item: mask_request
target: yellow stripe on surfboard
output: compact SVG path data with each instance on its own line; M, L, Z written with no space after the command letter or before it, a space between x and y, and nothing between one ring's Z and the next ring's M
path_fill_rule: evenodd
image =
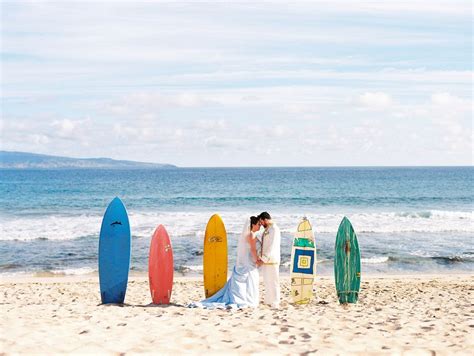
M204 240L203 267L205 297L207 298L213 295L223 287L227 281L227 236L224 224L221 218L218 214L214 214L209 220L206 229Z
M310 223L306 218L303 218L301 222L299 224L297 228L297 231L295 235L296 238L306 238L310 240L314 241L314 237L311 224Z
M309 221L310 220L304 219L299 223L297 230L298 232L311 231L312 231L312 227Z

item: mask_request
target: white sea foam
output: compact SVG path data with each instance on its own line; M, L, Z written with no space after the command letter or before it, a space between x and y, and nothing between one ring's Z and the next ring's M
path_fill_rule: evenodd
M356 213L348 215L357 233L438 233L455 232L474 233L474 212L448 211L433 210L418 212L372 212ZM43 217L22 217L10 218L2 217L0 227L0 240L31 240L35 239L64 240L86 237L99 237L102 215L83 214L81 215L47 215ZM130 220L133 238L149 238L158 224L164 224L172 238L187 237L202 237L208 220L214 212L195 211L191 212L130 212ZM339 214L313 214L285 213L271 212L283 233L289 234L294 232L298 222L303 215L307 215L312 224L316 234L321 233L335 234L343 215ZM252 213L239 211L241 212L221 212L228 234L240 234L244 221Z
M384 263L388 262L389 258L388 256L381 256L379 257L361 258L361 263L364 264L377 264Z
M96 272L97 272L97 270L89 267L81 267L79 268L72 268L59 270L55 270L49 271L53 274L58 275L81 275L90 274Z
M180 269L185 272L191 271L194 272L203 272L203 265L182 265Z
M81 267L77 268L72 268L57 270L49 270L27 271L29 270L23 271L23 270L12 272L4 272L0 273L0 277L31 276L57 276L80 275L84 275L91 274L97 272L97 269L89 267Z

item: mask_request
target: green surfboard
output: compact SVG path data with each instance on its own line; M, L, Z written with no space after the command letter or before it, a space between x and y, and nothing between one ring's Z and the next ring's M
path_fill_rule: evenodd
M336 289L340 303L342 304L351 303L356 303L359 295L361 270L360 253L357 237L351 224L347 217L344 217L340 224L337 234L335 246L335 251L334 266Z

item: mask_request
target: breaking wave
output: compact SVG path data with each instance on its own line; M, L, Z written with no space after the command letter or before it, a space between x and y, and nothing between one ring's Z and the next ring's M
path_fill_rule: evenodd
M432 210L416 212L378 212L349 214L348 216L358 234L365 233L434 233L453 232L474 233L474 212ZM37 239L60 240L66 240L91 237L98 237L100 230L102 215L81 214L79 215L55 215L15 217L3 218L0 227L0 240L16 240L25 241ZM129 216L133 237L144 237L149 238L158 224L164 224L172 238L203 236L208 219L215 212L175 212L171 213L157 212L131 212ZM316 234L321 233L336 233L343 214L307 214ZM223 212L222 215L228 234L240 234L245 219L256 212ZM280 227L283 233L293 233L303 214L292 214L273 212L274 219Z

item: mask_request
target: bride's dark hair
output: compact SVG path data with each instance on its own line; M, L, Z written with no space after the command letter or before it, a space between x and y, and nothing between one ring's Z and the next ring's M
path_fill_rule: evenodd
M253 226L259 222L259 218L255 216L251 216L250 219L250 228L251 230Z

